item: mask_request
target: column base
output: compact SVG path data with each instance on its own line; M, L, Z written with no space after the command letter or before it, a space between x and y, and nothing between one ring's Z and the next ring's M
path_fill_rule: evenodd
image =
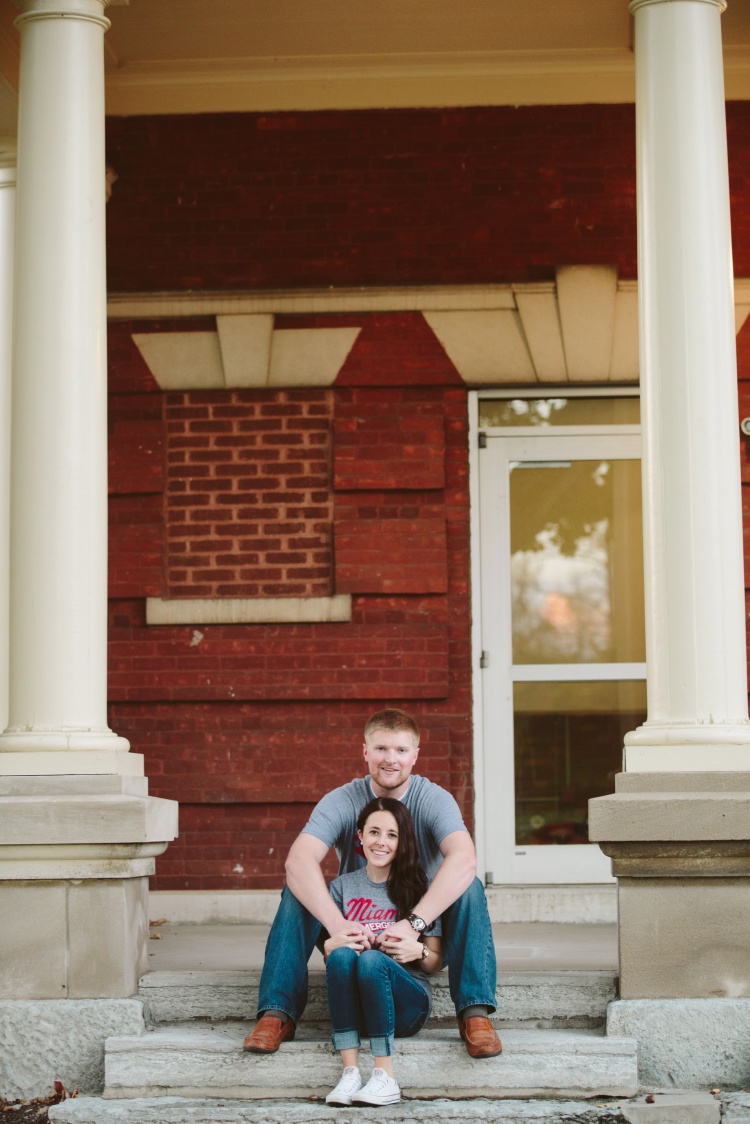
M719 723L677 723L661 724L648 722L626 735L624 741L624 768L626 773L653 772L724 771L742 772L750 771L750 721Z
M148 878L144 877L110 879L0 880L0 915L4 918L0 938L0 960L4 967L0 985L0 999L132 998L137 992L139 978L148 968Z
M4 969L0 981L0 999L114 998L135 995L140 975L148 968L148 876L154 872L154 860L177 835L177 803L148 796L145 778L94 776L0 777L0 961Z
M4 752L0 743L0 776L63 776L72 774L79 775L144 776L144 758L142 754L112 750L61 752Z
M750 923L750 773L619 774L615 794L590 801L590 836L612 860L612 870L618 881L620 968L620 993L623 999L750 998L750 958L746 944Z
M109 728L60 729L8 727L0 736L0 776L7 775L29 776L101 773L117 775L143 775L143 755L130 755L130 741L113 733Z
M622 998L742 998L750 1001L750 955L748 951L748 934L750 930L750 847L750 843L744 858L745 877L620 877L618 885L620 970L620 994ZM711 868L712 856L706 848L697 857L697 864L703 871ZM616 866L616 848L610 844L606 848ZM644 850L643 857L647 865L651 856Z

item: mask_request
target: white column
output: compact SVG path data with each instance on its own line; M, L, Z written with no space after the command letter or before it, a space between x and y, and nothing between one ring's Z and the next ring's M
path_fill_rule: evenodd
M109 731L106 720L107 492L105 200L103 33L109 24L103 13L108 0L20 0L21 70L19 97L16 269L12 411L10 690L8 727L0 739L0 773L26 774L142 772L141 756L127 754L128 742Z
M750 770L738 420L730 222L720 17L727 0L632 0L636 29L639 296L640 307L648 685L648 721L626 738L626 771Z
M9 582L10 461L12 338L16 173L16 158L15 143L0 142L0 729L4 729L8 715L9 646L8 642Z

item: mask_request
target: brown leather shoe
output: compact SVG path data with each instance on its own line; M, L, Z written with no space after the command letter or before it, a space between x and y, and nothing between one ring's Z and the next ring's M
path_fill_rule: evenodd
M264 1054L276 1052L283 1041L295 1039L295 1022L291 1019L283 1023L279 1017L263 1014L259 1019L254 1029L246 1038L242 1046L245 1051Z
M484 1016L475 1016L464 1019L459 1014L458 1023L461 1037L465 1043L470 1057L477 1059L490 1058L502 1053L502 1044L488 1017Z

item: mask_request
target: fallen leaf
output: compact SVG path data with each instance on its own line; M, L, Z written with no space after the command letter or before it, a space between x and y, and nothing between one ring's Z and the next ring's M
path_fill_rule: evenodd
M161 938L161 934L159 933L150 933L150 939L153 940L160 940Z
M161 918L156 920L152 920L148 923L152 926L159 926L167 922L167 918Z

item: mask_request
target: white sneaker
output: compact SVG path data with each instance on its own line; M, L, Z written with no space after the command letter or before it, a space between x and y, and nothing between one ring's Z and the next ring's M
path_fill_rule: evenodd
M326 1104L350 1107L352 1103L352 1096L361 1089L363 1084L360 1072L357 1067L352 1066L344 1069L342 1076L337 1085L326 1097Z
M382 1068L375 1068L369 1081L360 1091L355 1093L352 1098L352 1104L388 1105L398 1103L401 1099L400 1089L396 1080L385 1072Z

